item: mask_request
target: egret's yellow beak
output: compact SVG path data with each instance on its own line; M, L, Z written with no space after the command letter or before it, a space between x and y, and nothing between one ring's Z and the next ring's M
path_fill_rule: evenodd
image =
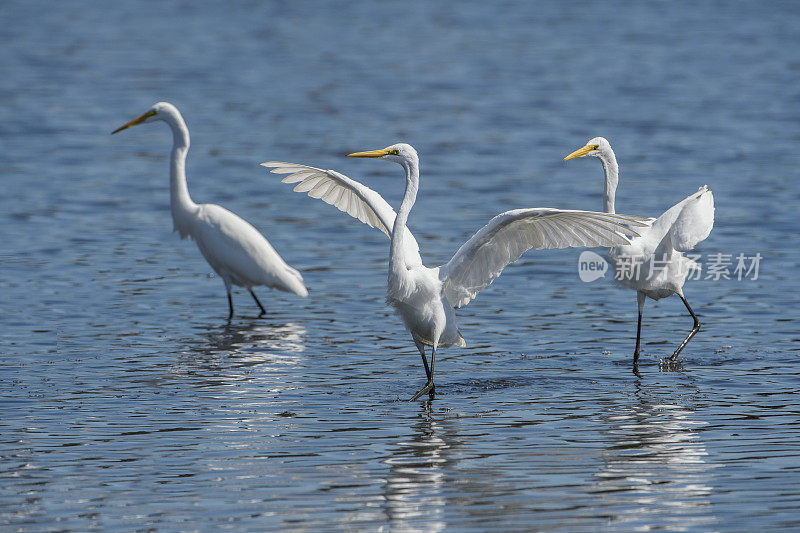
M597 149L599 145L587 145L571 153L564 158L563 161L569 160L574 158L581 157L586 155L590 152Z
M134 119L115 130L111 133L112 135L133 126L140 124L150 117L156 114L156 111L150 109L149 111Z
M380 158L386 155L395 154L397 151L386 148L382 149L351 153L346 156L348 157L373 158Z

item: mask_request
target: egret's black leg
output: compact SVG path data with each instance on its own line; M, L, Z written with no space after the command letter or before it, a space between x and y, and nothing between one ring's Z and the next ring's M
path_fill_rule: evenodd
M231 292L229 291L228 290L227 295L229 307L229 311L228 320L231 320L234 314L234 308L233 306Z
M640 354L640 343L641 331L642 313L641 309L638 314L637 327L637 335L633 361L633 372L637 377L641 377L638 368L638 361Z
M693 337L699 330L701 326L700 321L691 308L688 302L683 295L679 294L679 295L687 309L691 315L694 321L693 328L684 340L675 351L670 358L670 362L676 362L678 356L682 350L686 345Z
M432 398L435 392L435 387L433 379L433 375L435 362L435 346L431 353L431 364L429 368L423 352L423 361L425 365L426 372L428 375L428 380L425 386L412 397L411 400L412 401L417 399L424 394L428 393Z
M634 365L638 364L638 360L640 355L640 343L641 333L642 313L640 310L638 314L637 327L637 331L636 344L634 354L634 360L633 358Z
M432 375L425 354L424 349L424 345L420 342L415 339L413 339L421 355L425 370L427 379L430 381Z
M637 292L638 313L637 326L637 330L636 343L634 353L633 363L634 367L634 373L638 373L638 360L640 355L640 351L641 329L643 309L645 300L645 296L642 292Z
M262 316L266 314L266 312L264 308L255 294L252 289L248 289L251 295L257 304L261 311L260 315L258 316Z
M431 359L431 380L433 380L434 369L435 365L435 358L436 348L432 346Z

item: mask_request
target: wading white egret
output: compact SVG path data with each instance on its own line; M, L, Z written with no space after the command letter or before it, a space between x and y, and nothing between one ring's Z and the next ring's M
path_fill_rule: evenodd
M189 132L181 114L175 106L165 101L154 104L151 109L112 132L113 134L138 124L161 121L169 125L173 134L173 144L170 163L170 200L174 229L179 232L181 239L190 238L195 241L200 251L211 267L224 281L227 293L229 308L229 319L233 316L232 285L237 285L247 289L259 307L262 315L267 313L251 287L262 285L296 294L302 297L307 296L307 291L300 273L285 262L261 233L250 224L229 210L214 204L196 204L189 195L185 171L185 162L190 143Z
M419 162L417 153L411 145L400 143L383 149L353 153L349 157L381 158L398 163L405 169L406 177L405 193L397 214L387 202L375 191L337 172L292 163L270 162L261 164L275 173L290 174L282 182L298 183L294 190L319 198L371 226L379 229L391 238L388 279L387 301L401 317L421 354L427 377L427 384L413 396L413 400L426 393L433 394L435 353L441 347L466 344L456 324L454 309L465 305L498 276L505 267L530 248L562 248L570 246L610 246L630 243L627 236L638 234L622 224L634 226L644 225L638 217L582 211L536 208L513 210L497 215L462 246L447 264L432 269L423 266L416 240L405 224L415 201L419 185ZM431 346L431 365L426 359L424 345Z
M675 294L680 297L695 322L691 331L670 357L669 363L674 364L682 350L700 328L701 324L684 295L682 288L689 273L699 265L683 255L708 237L713 227L714 217L714 202L712 192L704 185L697 191L673 206L656 219L652 219L650 227L639 230L640 236L633 238L630 245L616 247L609 250L609 258L615 270L615 278L637 292L638 308L637 334L634 355L634 368L638 363L640 352L641 326L645 297L657 300ZM588 141L587 145L565 156L564 161L581 157L595 157L601 160L605 173L604 212L615 213L615 194L618 182L618 164L609 142L604 137L597 137Z

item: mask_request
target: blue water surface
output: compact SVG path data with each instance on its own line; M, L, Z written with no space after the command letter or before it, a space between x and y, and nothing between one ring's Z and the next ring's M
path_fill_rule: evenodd
M800 5L795 2L379 2L9 2L0 4L0 174L0 288L0 524L4 530L399 530L742 530L800 528L800 335L798 331L800 166ZM421 190L410 221L428 266L445 263L464 240L498 212L521 207L601 208L602 170L597 160L560 161L597 134L610 138L621 165L617 210L652 217L707 183L716 200L715 230L697 249L706 263L714 254L761 256L758 275L689 281L684 292L704 323L676 372L658 368L693 324L678 297L646 303L640 376L631 373L636 297L606 279L583 284L577 276L578 249L527 253L457 316L468 347L443 349L437 357L437 397L428 403L404 401L425 382L418 354L400 321L384 304L388 245L385 235L296 192L257 164L280 159L336 169L375 188L396 206L404 188L401 168L381 161L345 159L344 154L406 141L418 148L422 164ZM196 201L220 203L252 222L305 277L309 298L257 289L269 313L261 319L245 290L235 293L237 316L228 324L224 287L193 245L172 233L168 192L169 132L164 124L144 125L111 137L109 133L163 99L181 108L193 138L188 161L189 188Z

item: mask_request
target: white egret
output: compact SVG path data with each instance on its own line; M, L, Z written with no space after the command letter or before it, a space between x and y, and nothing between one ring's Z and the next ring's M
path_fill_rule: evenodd
M634 368L639 362L642 315L646 296L656 300L675 294L680 297L695 322L691 331L670 357L669 363L674 364L682 350L701 327L699 320L687 301L682 288L689 272L698 267L696 263L683 255L709 236L714 220L714 202L712 192L704 185L697 191L673 206L656 219L652 219L650 227L639 230L641 235L633 239L630 245L616 247L609 250L609 258L615 270L615 278L637 291L638 309L637 334L634 355ZM604 212L615 213L615 194L618 182L618 164L609 142L603 136L592 139L583 147L567 155L563 161L586 156L599 158L605 171Z
M337 172L292 163L270 162L261 164L275 173L289 174L282 182L299 183L293 190L319 198L371 226L379 229L391 238L388 279L387 301L401 317L421 354L427 377L427 384L413 396L412 401L427 392L433 395L435 354L440 347L466 344L456 324L454 309L467 304L509 264L530 248L561 248L569 246L609 246L629 243L628 235L637 235L635 231L622 225L644 225L638 217L591 212L542 208L519 209L499 214L465 243L447 264L434 268L423 267L417 243L406 224L418 191L419 181L418 154L411 145L400 143L383 149L349 154L350 157L381 158L398 163L405 169L406 177L405 193L397 214L379 194L367 187ZM429 367L425 354L424 345L431 346L431 363Z
M162 121L169 125L173 134L173 145L170 164L170 200L174 229L179 232L181 239L190 238L195 241L200 251L211 267L224 281L227 293L229 308L229 319L233 316L232 285L237 285L247 289L261 310L261 316L267 313L253 290L254 286L263 285L307 297L307 291L300 273L285 262L261 233L250 224L229 210L214 204L196 204L189 195L185 171L185 162L190 143L188 129L178 109L170 103L158 102L151 109L112 132L112 134L142 123Z

